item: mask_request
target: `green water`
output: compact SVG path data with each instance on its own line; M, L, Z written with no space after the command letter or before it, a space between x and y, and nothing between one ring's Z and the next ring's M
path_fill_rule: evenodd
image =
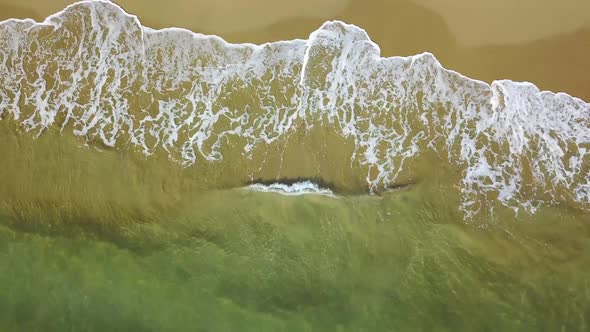
M110 226L105 218L92 220L54 206L21 207L3 215L0 230L0 329L8 331L400 331L582 331L588 329L590 306L590 227L573 214L566 218L557 210L544 210L536 221L514 220L475 225L458 222L462 216L440 183L429 183L380 198L362 196L342 199L315 196L291 197L240 190L213 191L196 197L193 206L147 216L117 209L109 210Z

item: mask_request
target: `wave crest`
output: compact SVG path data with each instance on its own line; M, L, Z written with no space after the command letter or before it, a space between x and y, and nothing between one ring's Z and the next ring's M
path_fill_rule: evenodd
M97 140L108 146L132 145L149 155L163 149L176 161L190 165L201 159L208 162L222 161L221 144L230 140L248 158L259 145L270 144L304 124L308 128L327 124L341 135L354 141L355 149L350 158L369 169L366 180L369 189L387 186L398 179L408 161L416 159L426 150L434 151L462 169L462 208L469 216L489 207L494 199L513 209L534 212L540 205L568 200L586 209L590 203L589 128L590 104L563 93L542 92L532 84L501 80L488 84L445 69L430 52L408 57L381 58L379 48L361 28L338 21L327 22L305 40L282 41L260 45L228 43L216 36L207 36L180 29L155 30L142 26L136 18L109 1L84 1L75 4L39 23L28 20L10 20L0 23L0 116L7 112L27 130L38 135L51 126L58 126L88 140Z

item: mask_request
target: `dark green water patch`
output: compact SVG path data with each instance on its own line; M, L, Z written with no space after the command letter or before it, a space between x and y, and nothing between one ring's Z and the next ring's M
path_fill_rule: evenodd
M479 225L464 223L451 197L439 193L435 187L417 186L409 190L386 195L381 198L357 196L338 200L317 196L290 197L239 190L214 191L195 197L193 204L145 216L115 206L100 218L80 220L75 207L67 210L40 204L3 211L0 232L0 330L15 331L331 331L556 331L581 331L588 328L590 305L590 232L581 217L565 217L556 210L543 211L532 221L503 220Z

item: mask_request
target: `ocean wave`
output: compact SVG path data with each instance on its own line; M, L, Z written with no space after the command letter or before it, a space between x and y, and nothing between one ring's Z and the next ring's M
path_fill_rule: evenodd
M320 124L329 126L341 136L355 141L351 160L367 168L367 189L372 190L394 183L406 169L407 162L418 158L425 150L433 151L461 169L462 208L468 216L492 207L494 200L517 211L535 212L542 205L570 201L585 209L590 205L590 163L588 153L590 146L590 104L566 94L541 91L532 84L501 80L488 84L445 69L430 52L408 57L381 57L379 48L362 28L339 21L326 22L306 39L261 44L231 44L216 36L208 36L177 28L155 30L142 26L136 17L108 1L84 1L73 4L42 22L12 19L0 23L0 116L10 116L35 136L55 125L87 140L98 141L107 146L133 146L149 156L162 149L173 159L187 166L200 162L220 162L223 158L221 144L229 141L246 158L251 157L259 146L273 143L302 125L309 129Z
M246 189L255 191L264 192L270 192L277 193L285 195L293 196L306 195L321 195L333 197L337 197L330 189L322 188L318 185L310 181L302 181L300 182L295 182L290 184L282 183L269 183L271 184L254 183L247 186Z

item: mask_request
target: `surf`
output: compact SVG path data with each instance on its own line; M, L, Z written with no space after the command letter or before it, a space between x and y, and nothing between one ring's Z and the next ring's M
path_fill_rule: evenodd
M590 204L590 163L588 152L590 145L590 104L567 94L541 91L532 83L498 80L489 84L444 68L432 53L424 53L407 57L381 57L379 48L362 28L339 21L328 21L306 38L262 44L231 44L216 36L205 35L178 28L157 30L142 26L139 20L115 4L105 1L81 1L39 23L32 20L7 20L0 24L0 118L17 122L24 130L37 137L53 127L89 143L98 143L105 148L130 149L148 156L162 154L185 168L204 163L225 163L231 153L233 159L254 160L267 147L289 139L298 131L308 132L323 126L354 145L348 162L338 162L337 169L357 165L364 170L367 192L378 192L412 176L410 164L419 161L425 153L433 153L460 170L461 209L469 216L492 209L495 201L517 212L535 213L540 207L568 202L586 211Z

